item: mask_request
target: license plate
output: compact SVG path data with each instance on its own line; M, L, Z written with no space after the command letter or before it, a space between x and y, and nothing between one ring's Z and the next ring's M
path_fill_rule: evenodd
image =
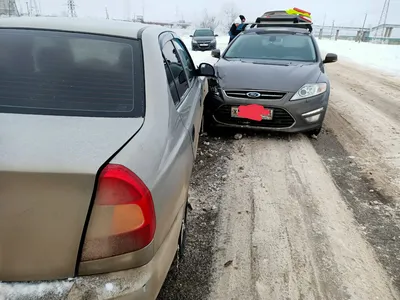
M208 44L200 44L200 46L208 46Z
M273 118L273 109L268 109L264 108L262 115L261 113L262 120L272 120ZM231 117L236 118L244 118L239 116L238 115L239 107L231 107Z

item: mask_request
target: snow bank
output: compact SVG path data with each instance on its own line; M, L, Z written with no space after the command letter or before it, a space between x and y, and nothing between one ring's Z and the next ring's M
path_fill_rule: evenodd
M2 283L0 280L0 300L15 299L15 300L36 299L43 299L46 297L52 296L56 299L64 299L68 294L74 283L71 281L64 281L44 282L39 284L19 283Z
M338 56L340 61L344 61L349 60L367 67L378 69L395 75L400 75L400 46L396 45L387 45L367 43L357 43L353 41L342 41L324 40L317 40L323 54L330 52L336 53Z

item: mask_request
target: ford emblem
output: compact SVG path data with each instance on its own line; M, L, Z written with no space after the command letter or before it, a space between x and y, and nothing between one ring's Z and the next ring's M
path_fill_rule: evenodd
M248 92L246 95L250 98L258 98L262 95L260 93L256 92Z

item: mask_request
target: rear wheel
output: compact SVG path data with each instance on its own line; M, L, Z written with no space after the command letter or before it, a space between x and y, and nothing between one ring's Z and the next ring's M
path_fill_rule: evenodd
M188 204L186 204L185 210L184 217L181 223L181 229L179 238L178 243L178 250L177 252L179 261L180 259L181 261L184 257L186 247L187 233L187 218Z
M178 276L180 263L184 258L185 251L186 247L187 229L187 218L188 206L188 202L186 202L184 216L181 222L180 234L179 235L177 249L173 262L171 266L171 269L173 277L174 277Z

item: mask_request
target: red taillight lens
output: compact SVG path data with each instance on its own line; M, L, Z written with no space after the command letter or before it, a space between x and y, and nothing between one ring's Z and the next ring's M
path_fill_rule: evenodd
M156 223L154 207L151 193L139 177L127 168L121 165L110 164L106 166L100 174L96 196L85 239L81 260L86 261L104 258L118 255L139 250L145 247L152 241L155 231Z

